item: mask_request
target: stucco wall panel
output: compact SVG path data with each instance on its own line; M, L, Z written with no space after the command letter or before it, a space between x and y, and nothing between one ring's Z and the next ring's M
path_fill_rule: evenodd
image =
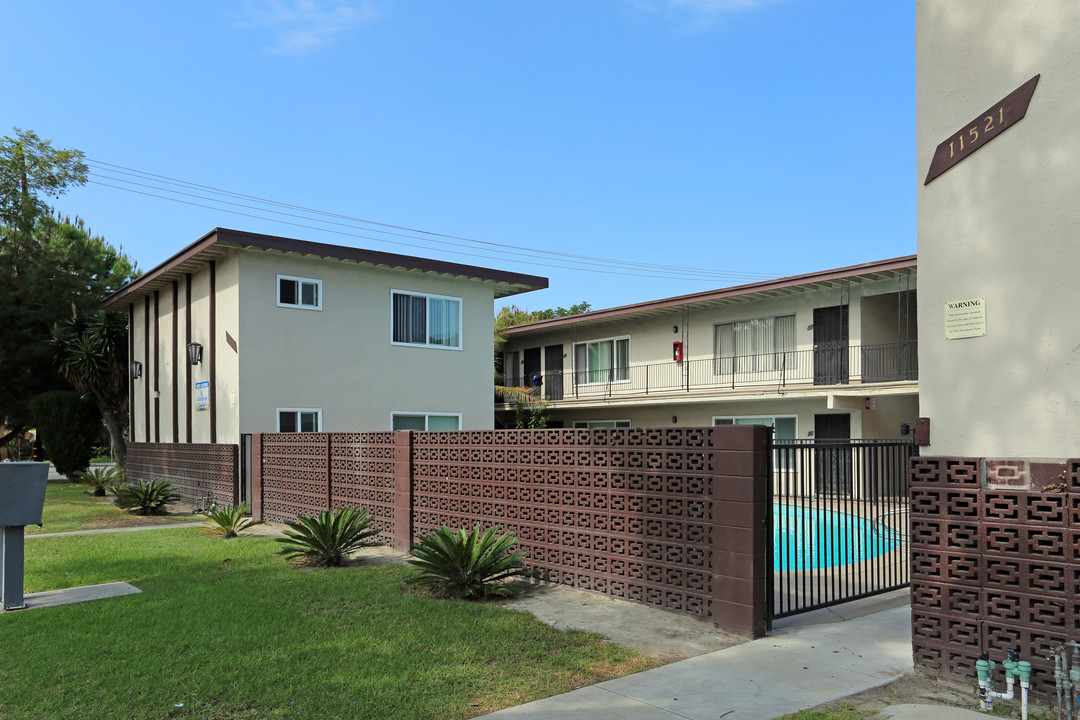
M986 3L975 0L920 0L917 5L918 137L921 388L924 414L932 419L931 449L937 455L972 454L1024 457L1060 457L1075 454L1074 437L1060 428L1076 426L1080 405L1080 329L1071 321L1076 267L1080 266L1080 251L1074 241L1080 224L1080 183L1074 171L1080 161L1080 137L1074 131L1080 108L1080 48L1075 41L1075 28L1080 26L1080 6L1067 0ZM921 185L936 146L1036 74L1042 74L1025 118L929 184ZM973 297L986 298L987 333L984 337L945 340L944 302Z
M324 261L251 251L240 258L242 280L239 287L240 349L238 363L241 386L240 432L276 431L276 408L321 408L324 431L390 430L392 411L462 413L462 429L490 429L492 422L492 346L490 310L494 294L489 284L431 276L422 273L374 269L350 263ZM391 289L463 298L462 351L391 345ZM322 311L277 306L277 274L322 280Z

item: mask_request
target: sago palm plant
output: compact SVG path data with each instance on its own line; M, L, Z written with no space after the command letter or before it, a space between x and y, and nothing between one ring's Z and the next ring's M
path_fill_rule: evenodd
M160 515L167 514L167 505L180 500L180 495L176 493L171 483L165 479L159 478L151 481L138 480L137 484L124 483L113 487L113 491L115 495L114 504L123 509L133 509L136 515Z
M230 505L216 506L212 507L203 514L207 516L207 523L203 526L209 534L220 536L225 539L237 537L239 533L253 526L263 524L263 520L254 520L245 516L251 507L245 502L235 506Z
M106 495L106 490L122 481L125 473L123 469L116 466L105 468L94 468L84 471L73 473L71 479L76 482L85 483L92 488L87 492L93 496L102 497Z
M288 558L296 559L311 565L329 567L339 567L348 554L358 549L384 544L371 539L379 533L380 529L372 526L372 520L367 510L348 505L335 511L325 510L314 516L298 516L297 521L285 523L292 529L283 531L285 536L276 540L285 545L280 552Z
M522 559L527 553L523 550L511 552L518 539L511 531L500 535L498 525L482 531L479 523L470 531L462 528L455 531L445 526L433 531L413 546L409 563L422 571L420 575L411 578L406 582L424 585L439 595L467 599L482 599L487 597L512 595L521 589L507 583L511 578L523 574L525 569Z

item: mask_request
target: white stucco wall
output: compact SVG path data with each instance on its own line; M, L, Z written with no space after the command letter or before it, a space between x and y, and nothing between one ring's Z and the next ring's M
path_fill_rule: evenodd
M1080 133L1076 132L1080 109L1080 5L1073 0L918 0L917 5L918 136L917 143L920 377L921 413L931 420L931 445L923 454L985 456L1060 457L1078 454L1074 429L1080 416L1080 326L1074 321L1076 271L1080 264ZM925 187L923 183L936 146L1036 74L1042 75L1025 117ZM986 298L986 336L946 341L943 303L975 297Z
M278 408L320 409L323 431L390 430L391 412L460 413L462 430L489 429L493 426L492 284L399 270L379 269L346 262L299 257L259 251L244 251L240 258L238 357L240 418L240 433L276 431ZM462 298L462 350L391 345L391 289ZM277 274L320 280L322 284L322 310L277 307Z
M139 442L211 442L211 411L197 411L194 407L194 388L197 383L210 379L211 344L210 339L209 264L191 274L191 340L204 345L203 361L197 366L189 366L186 330L188 306L186 277L177 276L176 341L173 340L173 293L171 281L160 285L156 306L151 293L149 320L150 352L145 349L147 315L142 297L136 299L131 331L134 339L134 359L143 363L143 376L133 382L135 402L131 414L133 437ZM217 442L236 443L239 436L237 406L233 401L237 387L238 363L234 352L226 345L225 332L237 333L237 258L234 252L216 261L216 290L217 372L216 395L211 398L211 408L216 410ZM149 424L147 420L146 386L150 387ZM191 438L187 436L187 412L191 412ZM173 419L174 393L176 410L175 435ZM155 413L155 379L157 390L157 413ZM191 385L187 381L187 370L191 369ZM155 346L159 365L154 365ZM155 334L155 311L157 315L157 334ZM176 371L175 390L173 376L174 366Z

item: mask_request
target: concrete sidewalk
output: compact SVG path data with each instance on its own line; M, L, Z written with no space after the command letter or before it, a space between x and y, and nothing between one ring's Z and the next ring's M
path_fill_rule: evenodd
M489 714L491 720L547 720L555 718L590 720L617 718L630 720L769 720L888 683L913 671L909 606L902 605L853 619L777 629L769 637L578 690ZM921 718L937 717L928 713Z

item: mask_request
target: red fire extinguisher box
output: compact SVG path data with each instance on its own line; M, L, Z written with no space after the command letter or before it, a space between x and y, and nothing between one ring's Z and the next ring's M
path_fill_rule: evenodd
M673 362L683 362L683 343L680 341L673 341Z

